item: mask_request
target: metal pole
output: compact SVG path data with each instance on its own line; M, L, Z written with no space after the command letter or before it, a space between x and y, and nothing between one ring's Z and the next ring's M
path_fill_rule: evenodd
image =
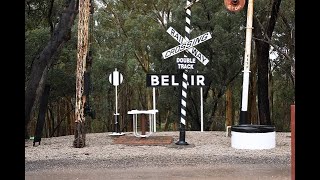
M116 103L115 108L115 114L118 114L117 109L118 109L117 106L118 108L117 95L117 86L115 86L115 105Z
M203 89L204 88L200 87L200 102L201 106L200 104L201 109L200 107L201 119L201 132L205 131L203 129Z
M118 93L117 86L121 84L123 80L123 78L122 74L118 71L117 72L117 68L115 68L115 71L110 74L109 77L109 82L113 85L115 86L115 112L114 114L115 118L114 123L114 132L111 134L109 135L124 135L124 133L121 133L120 130L120 124L118 120L119 115L118 110Z
M120 133L120 127L118 121L118 114L119 116L118 111L118 107L117 92L117 85L121 83L118 82L120 82L120 78L119 77L115 78L117 79L117 84L115 86L115 115L114 113L115 117L115 131L116 133ZM117 72L117 68L115 68L115 72Z
M155 89L153 86L153 110L156 110L156 102L155 97L156 99L155 93ZM154 119L153 118L154 122L153 121L154 124L153 129L154 127L153 131L156 132L156 115L155 113L153 117Z
M249 82L250 64L251 46L252 32L253 26L252 28L253 16L253 1L255 0L248 0L247 20L246 33L245 52L244 61L243 80L243 85L242 100L242 104L241 108L239 124L245 124L247 121L247 114L248 98Z
M203 88L201 85L200 90L200 113L201 127L201 132L205 131L203 129ZM198 74L198 71L197 72Z
M295 105L291 105L291 179L294 180L295 180Z
M114 129L115 127L115 132L118 133L120 133L119 130L120 132L119 128L120 130L118 120L118 114L119 116L117 109L118 109L117 94L117 86L115 86L115 105L116 103L115 108L115 115L114 113L115 117L115 125Z
M179 137L179 141L175 143L178 145L188 145L188 144L185 140L186 119L186 107L187 91L188 81L187 70L182 70L182 75L180 85L181 91L180 95L181 99L180 110L180 124L179 131L180 129ZM191 24L191 0L187 0L186 16L185 36L185 40L188 41L189 41L190 37L191 27L190 22ZM183 57L187 57L187 52L185 52ZM181 76L181 71L180 74Z

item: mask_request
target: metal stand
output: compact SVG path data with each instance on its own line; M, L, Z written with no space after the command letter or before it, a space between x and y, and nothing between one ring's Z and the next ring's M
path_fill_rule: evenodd
M154 110L134 110L128 111L128 114L132 114L133 116L133 134L137 137L148 137L154 132L155 124L155 117L158 110L152 109ZM138 114L143 115L141 116L147 115L149 123L149 132L146 131L146 125L145 127L146 120L145 122L145 117L142 117L141 122L141 133L138 132Z
M109 80L115 87L115 112L114 117L115 115L114 131L111 135L120 136L118 135L123 135L126 133L121 133L120 130L120 125L118 120L118 116L120 115L118 112L118 108L117 91L117 87L122 81L122 74L117 71L117 69L115 69L115 71L109 76Z
M115 121L114 128L114 132L111 134L108 135L113 135L117 136L120 135L124 135L125 133L120 132L120 125L118 121L118 116L121 114L117 113L115 115L114 113Z

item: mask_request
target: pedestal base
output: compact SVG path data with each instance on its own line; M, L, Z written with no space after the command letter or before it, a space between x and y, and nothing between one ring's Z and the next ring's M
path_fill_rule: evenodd
M124 133L120 133L114 132L108 135L115 136L121 136L126 134Z
M231 145L233 148L240 149L270 149L275 148L276 144L276 135L275 128L274 126L262 125L239 125L237 126L232 126L231 129Z

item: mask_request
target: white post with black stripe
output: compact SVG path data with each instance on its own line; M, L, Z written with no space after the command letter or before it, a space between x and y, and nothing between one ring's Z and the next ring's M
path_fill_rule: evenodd
M120 114L118 113L118 109L117 86L121 84L123 80L123 76L118 70L117 72L117 68L115 68L115 71L110 74L109 77L109 82L113 85L115 86L115 112L114 116L115 116L114 132L111 134L109 135L124 135L124 133L121 133L120 130L120 126L118 121L118 117Z
M245 49L244 62L243 79L243 83L242 88L243 86L242 99L240 115L239 124L245 124L248 122L247 115L248 100L249 86L249 82L250 64L251 48L252 32L253 26L252 28L253 20L253 0L249 0L248 2L247 17L246 34Z
M189 144L185 141L186 123L186 107L187 101L186 103L187 97L188 77L186 73L188 72L185 69L180 71L180 75L182 72L182 79L181 77L182 82L180 84L181 91L180 95L181 99L180 110L180 121L179 132L180 130L179 137L179 141L175 143L178 145L187 145ZM186 9L186 16L185 35L185 40L188 41L189 41L190 37L191 27L191 0L187 0ZM184 53L184 57L186 58L188 53L185 50Z

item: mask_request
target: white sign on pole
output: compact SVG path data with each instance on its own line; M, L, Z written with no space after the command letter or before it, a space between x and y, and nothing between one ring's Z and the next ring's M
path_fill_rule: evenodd
M110 74L109 77L109 81L112 85L117 86L122 83L123 79L123 75L118 71L117 70L116 68L115 71Z
M205 65L210 61L199 51L194 47L192 47L186 50L190 53L202 63ZM174 28L171 27L170 26L166 32L171 35L174 39L180 43L180 45L186 43L187 41L184 37L179 34ZM207 40L211 38L211 34L209 33L210 37L209 35L206 40ZM162 53L163 55L166 51L163 53ZM202 42L204 42L203 40Z
M123 76L118 70L117 72L117 68L114 69L116 70L112 72L109 76L109 82L113 85L115 86L115 115L114 113L115 119L115 132L109 135L124 135L124 133L121 133L120 130L120 126L118 121L118 117L120 114L118 112L118 101L117 86L121 84L123 80Z

